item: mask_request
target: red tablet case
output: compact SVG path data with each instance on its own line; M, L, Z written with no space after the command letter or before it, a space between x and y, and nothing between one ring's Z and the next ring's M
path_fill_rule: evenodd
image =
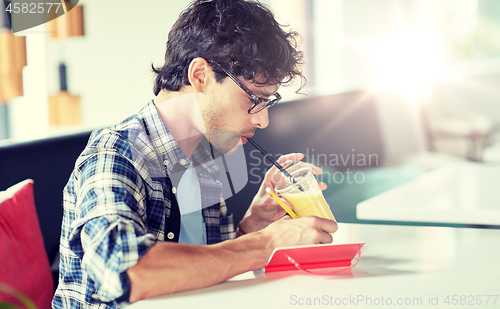
M297 267L287 258L290 257L304 269L332 268L335 267L347 267L351 266L351 262L361 248L366 243L356 243L352 244L325 244L304 246L276 248L273 252L265 268L265 272L269 272L297 270Z

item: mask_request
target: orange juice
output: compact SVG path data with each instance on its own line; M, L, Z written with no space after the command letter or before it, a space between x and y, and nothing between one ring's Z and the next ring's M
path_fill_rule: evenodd
M319 187L315 188L311 188L308 190L303 192L297 191L286 193L281 194L281 196L290 202L293 206L293 210L297 215L299 217L311 216L315 216L330 219L336 221Z
M303 162L298 162L286 161L283 166L289 174L289 178L277 170L275 177L275 191L278 196L285 199L292 204L294 210L298 217L315 216L336 221L324 197L310 166Z

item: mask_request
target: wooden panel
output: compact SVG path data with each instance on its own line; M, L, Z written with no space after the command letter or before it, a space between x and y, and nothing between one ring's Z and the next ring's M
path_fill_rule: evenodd
M0 69L0 103L6 103L12 99L23 95L23 87L22 70L14 70Z
M8 66L12 65L13 61L12 56L13 51L12 48L12 37L13 35L9 29L0 29L0 69L6 66Z
M59 17L52 20L48 23L49 31L48 33L50 38L64 38L84 35L83 16L83 7L78 5L77 5L63 15ZM68 1L64 1L67 8L69 6L65 3Z
M49 96L49 125L72 125L81 123L81 108L80 97L70 94L65 91L62 91L58 94L53 96Z
M5 103L16 97L23 96L23 89L22 70L26 63L26 48L25 37L14 36L10 30L11 29L0 29L0 103Z
M14 36L13 47L15 60L15 64L16 68L22 70L23 67L27 65L26 46L26 38L24 37L20 37Z

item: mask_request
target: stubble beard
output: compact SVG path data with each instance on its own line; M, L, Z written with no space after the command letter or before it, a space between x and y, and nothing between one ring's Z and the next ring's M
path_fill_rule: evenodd
M216 150L222 154L226 154L235 148L240 141L240 134L236 132L229 130L227 120L229 116L229 113L217 108L213 101L202 111L202 115L205 125L207 131L205 136L210 143Z

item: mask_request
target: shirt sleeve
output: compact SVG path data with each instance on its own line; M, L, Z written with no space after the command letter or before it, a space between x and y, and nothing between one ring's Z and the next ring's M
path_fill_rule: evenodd
M70 249L76 251L81 249L82 253L81 267L85 275L94 281L95 290L92 297L102 302L109 302L124 301L123 296L129 292L130 284L126 275L126 270L136 264L155 242L154 236L147 233L146 221L146 193L145 184L131 161L119 153L110 151L93 154L80 164L77 183L75 216L70 237Z
M227 207L224 199L221 196L220 208L221 210L220 215L221 213L220 220L220 241L223 241L233 239L236 237L236 233L234 227L233 218L233 214L227 212Z

